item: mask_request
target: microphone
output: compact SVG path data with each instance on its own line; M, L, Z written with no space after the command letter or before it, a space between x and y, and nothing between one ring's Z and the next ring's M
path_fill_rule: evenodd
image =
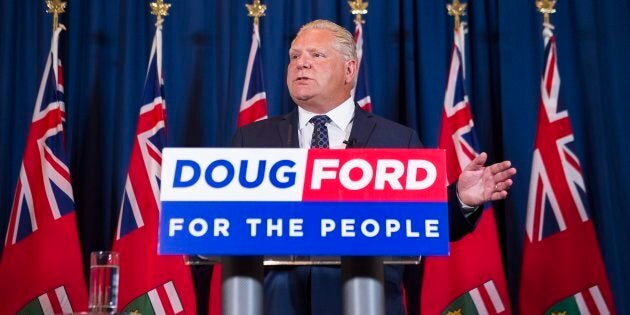
M356 144L357 140L355 138L351 138L347 140L344 140L343 143L346 144L346 148L351 148Z

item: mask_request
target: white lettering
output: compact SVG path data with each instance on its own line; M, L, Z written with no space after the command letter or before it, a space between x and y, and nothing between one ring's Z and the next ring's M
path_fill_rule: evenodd
M394 232L398 232L400 229L400 223L398 220L392 219L386 219L386 235L387 237L391 237Z
M321 222L321 235L322 237L326 237L327 235L327 233L331 232L334 230L335 230L336 225L334 220L330 219L322 219Z
M262 220L259 218L248 218L247 220L246 218L246 223L250 225L250 236L255 237L257 234L257 225L261 223Z
M311 189L321 189L321 181L325 179L336 179L336 171L328 170L324 170L330 168L338 168L339 164L339 159L316 159L313 163L313 168L311 184Z
M205 235L208 229L208 225L206 221L205 220L200 218L196 218L191 221L189 225L189 232L192 236L199 237ZM199 228L195 227L199 226Z
M289 236L292 237L302 237L303 233L302 229L303 219L290 219L289 222Z
M367 219L361 223L361 231L364 236L369 237L374 237L379 234L380 228L379 223L375 220L371 219ZM368 229L368 226L372 226L371 230Z
M431 186L435 182L437 175L437 171L435 165L428 161L424 160L409 160L408 165L406 185L406 189L411 190L420 190L425 189ZM424 169L427 173L426 177L418 182L417 177L418 169Z
M220 235L225 237L229 236L228 228L229 228L230 223L227 219L223 218L215 218L214 221L214 231L213 235L216 237Z
M267 219L267 236L269 237L273 236L275 230L276 236L281 237L282 235L282 219L277 219L277 224L276 222L275 224L273 219Z
M425 231L426 237L439 237L439 232L437 232L438 230L439 220L432 219L430 220L425 220Z
M182 218L171 218L169 221L169 237L173 237L175 233L175 231L178 231L183 230L183 225L184 219Z
M340 170L339 178L342 185L346 188L352 190L357 190L365 188L369 184L373 177L373 170L370 164L366 161L362 159L353 159L343 164ZM350 178L350 172L355 168L360 168L362 174L360 178L355 181Z
M404 167L403 163L397 160L387 159L378 160L377 164L375 180L375 189L379 190L383 190L386 182L395 190L402 190L402 186L399 180L404 173ZM388 170L392 170L389 173Z
M406 236L409 237L420 237L420 236L419 232L415 231L412 231L412 220L408 219L407 219L405 223L406 223Z
M341 236L344 237L355 237L354 227L355 221L354 219L342 219L341 221L342 229Z

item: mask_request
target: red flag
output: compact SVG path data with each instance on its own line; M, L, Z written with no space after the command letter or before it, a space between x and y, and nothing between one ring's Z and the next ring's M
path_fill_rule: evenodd
M165 102L162 96L163 80L161 69L161 26L158 26L154 39L146 78L142 106L139 114L136 134L131 154L113 249L120 253L120 276L119 309L128 312L138 311L143 314L157 313L166 314L196 314L195 294L189 267L185 265L183 256L161 256L157 254L158 225L160 206L159 191L161 168L161 151L165 144L165 119L166 111Z
M0 314L15 314L19 312L52 314L85 311L87 307L86 283L83 274L82 260L76 222L72 188L65 147L65 136L63 126L65 119L64 93L61 62L58 56L58 41L63 25L54 30L50 50L37 97L32 121L25 148L4 245L4 250L0 266Z
M372 105L368 87L367 76L367 62L364 61L363 49L364 39L364 34L362 26L362 22L355 20L355 38L358 61L357 76L357 82L353 93L355 101L361 108L369 112L372 112Z
M560 79L557 64L555 37L550 26L546 25L543 34L545 42L545 65L542 78L537 133L532 164L526 222L526 237L524 247L520 294L520 313L525 314L540 314L551 312L575 310L574 314L607 314L614 313L613 300L592 222L587 214L585 199L586 191L579 160L570 148L574 138L567 109L560 109L558 100L560 84Z
M467 314L471 310L481 314L510 314L510 307L493 211L492 207L487 207L475 231L458 241L451 243L449 257L427 257L425 263L421 301L421 314L441 314L450 312ZM465 55L463 26L454 31L454 38L448 82L446 89L440 134L439 147L446 150L448 179L451 184L457 180L463 168L478 155L478 149L470 106L465 90L464 61Z
M252 42L250 50L243 89L238 120L238 126L240 127L253 122L267 118L267 113L266 94L263 81L262 60L260 52L260 37L257 23L254 23L253 28Z

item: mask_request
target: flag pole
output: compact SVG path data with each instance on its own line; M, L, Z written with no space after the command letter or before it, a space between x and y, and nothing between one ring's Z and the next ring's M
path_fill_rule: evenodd
M385 314L385 291L383 261L383 257L341 257L342 291L342 306L344 315L368 313L374 315L381 314ZM350 11L355 17L354 21L362 36L363 36L362 26L365 22L361 16L368 13L367 7L369 3L362 0L347 1L351 9ZM357 49L357 55L360 64L362 57L362 42ZM352 97L355 98L356 86L352 93ZM358 71L361 72L360 65ZM354 39L358 40L359 36Z
M263 267L264 261L263 256L226 256L221 258L221 310L222 314L263 315L263 287L264 271ZM258 33L258 28L260 17L265 16L266 5L262 4L260 0L254 0L252 4L245 4L249 16L254 18L253 23L254 32ZM216 279L214 274L219 268L213 268L213 278Z
M52 14L53 14L53 33L59 26L58 17L60 13L65 13L65 8L68 2L64 2L60 0L45 0L46 4L48 8L46 12Z
M459 29L461 22L460 20L461 16L465 16L466 14L467 3L462 3L461 4L459 0L453 0L453 2L449 4L447 4L447 10L449 15L454 17L455 22L454 23L454 27L457 31Z
M536 6L539 12L542 13L544 18L543 25L551 25L550 20L550 14L552 14L556 12L556 11L554 7L557 1L553 0L537 0L536 2Z
M367 62L363 61L363 48L365 41L363 26L365 23L363 16L367 14L369 10L367 10L369 3L362 0L347 1L350 8L350 13L355 16L354 20L355 28L354 37L356 46L357 62L357 73L356 82L351 94L356 103L363 109L369 112L372 112L372 105L368 87L367 76Z
M461 29L462 27L461 17L466 15L467 3L462 3L458 0L452 0L454 1L446 6L448 14L454 18L454 31L455 41L458 42L463 55L465 55L465 41L464 36L465 30ZM465 56L462 56L462 61L461 59L463 75L465 78Z
M364 24L365 22L362 17L362 15L364 15L368 13L367 6L368 8L369 3L367 2L363 2L363 0L355 0L353 1L348 1L348 3L351 9L351 13L356 16L355 17L355 22L358 23Z
M162 0L156 0L156 2L154 2L150 3L151 13L151 14L156 16L156 26L160 26L163 22L164 18L163 17L168 15L168 10L170 9L171 5L172 4L166 3Z

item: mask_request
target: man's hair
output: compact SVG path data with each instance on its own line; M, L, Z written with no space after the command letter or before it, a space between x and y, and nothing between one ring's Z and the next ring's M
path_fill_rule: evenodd
M319 19L310 22L301 27L297 35L298 35L304 31L314 29L326 30L330 31L333 35L335 39L334 48L343 55L346 60L358 60L355 42L353 36L349 31L333 22L327 20L323 20Z

